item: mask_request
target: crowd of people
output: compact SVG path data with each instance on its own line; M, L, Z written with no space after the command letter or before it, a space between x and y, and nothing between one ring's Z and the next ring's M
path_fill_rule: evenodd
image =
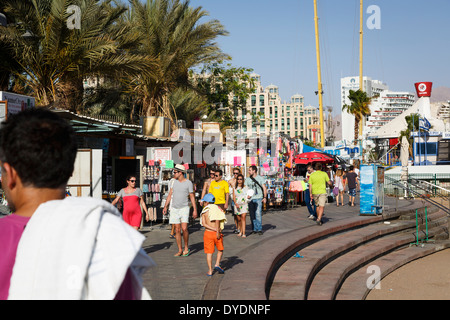
M138 232L143 211L148 222L149 214L140 189L136 187L136 176L131 175L126 178L127 186L121 190L111 204L101 200L79 197L65 197L65 189L73 170L77 149L75 133L70 125L53 112L41 109L29 109L8 118L0 128L0 156L2 186L9 204L14 213L0 220L0 300L7 299L138 299L151 298L142 284L142 275L153 263L141 247L145 237ZM200 200L200 222L204 229L203 242L209 277L215 272L224 273L220 263L224 252L223 231L227 219L225 214L227 210L232 212L236 236L246 239L246 216L250 216L251 234L262 235L262 207L267 198L267 189L257 167L252 164L246 179L238 167L234 168L232 180L224 181L222 169L210 170L210 178L205 181ZM305 194L305 201L312 219L321 225L327 196L326 184L335 192L337 206L344 204L343 193L348 188L350 206L354 206L354 199L358 182L358 174L352 165L347 172L339 168L335 173L318 163L313 167L308 165L306 179L310 189ZM163 214L168 215L178 250L173 256L189 256L189 234L190 202L193 209L192 218L197 218L198 214L193 185L186 177L186 168L178 163L173 170L173 178L169 184L168 196L163 209ZM213 268L212 258L217 248L217 257ZM122 214L113 206L122 205Z
M344 169L340 166L337 167L336 171L332 171L331 166L326 166L321 163L316 163L314 167L312 164L307 166L307 172L305 181L309 184L309 192L305 192L305 200L309 214L309 218L316 221L318 225L322 225L322 219L325 205L327 201L328 193L325 186L329 185L336 200L336 206L344 206L344 196L345 190L348 190L348 204L351 206L355 206L354 202L356 196L356 192L359 185L359 169L352 165Z

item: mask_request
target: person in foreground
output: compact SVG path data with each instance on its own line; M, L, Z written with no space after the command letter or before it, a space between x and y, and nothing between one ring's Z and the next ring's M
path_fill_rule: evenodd
M85 197L65 197L65 189L74 169L74 164L77 153L76 137L71 126L53 112L42 109L28 109L10 117L0 125L0 159L2 172L1 181L9 205L13 214L0 219L0 299L41 300L118 299L149 299L150 296L142 284L142 275L153 263L141 248L144 237L123 221L118 210L106 201Z
M224 273L223 269L220 266L220 262L223 255L224 248L222 231L227 220L223 209L214 203L215 201L214 195L210 194L206 194L202 200L204 207L201 213L201 225L205 228L204 237L204 250L206 254L208 269L207 276L213 276L212 261L212 256L216 247L218 251L214 269L220 273Z

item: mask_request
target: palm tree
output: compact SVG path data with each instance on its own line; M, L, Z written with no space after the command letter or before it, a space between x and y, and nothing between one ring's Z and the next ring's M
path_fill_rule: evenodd
M189 70L195 66L215 60L226 58L214 41L219 36L228 34L220 22L215 20L200 23L201 19L208 15L201 7L191 8L188 0L183 2L176 0L149 0L144 4L137 0L131 0L131 7L128 18L130 23L135 27L136 32L143 36L139 50L140 52L149 56L155 60L157 65L156 72L157 77L149 77L143 74L131 79L129 86L142 100L141 116L154 116L160 114L167 115L173 122L174 107L170 104L170 94L180 87L186 89L191 87L189 80Z
M206 113L208 104L205 98L192 90L186 90L182 88L178 88L170 94L169 100L174 109L176 118L178 119L182 119L185 121L188 128L192 128L195 121L200 121Z
M358 140L360 123L363 118L370 115L370 109L369 107L372 99L367 96L366 92L362 91L360 89L356 91L350 90L348 97L351 103L350 105L344 105L342 110L354 115L355 119L354 134L354 140Z
M120 23L120 18L128 8L110 0L6 0L5 9L15 20L15 27L0 28L0 40L13 48L14 59L20 67L11 70L14 76L22 80L33 92L38 105L57 105L58 107L78 112L82 111L83 85L83 80L89 76L116 77L126 74L136 74L145 70L150 76L153 64L150 58L131 51L139 41L139 37L130 30L130 26ZM72 13L67 11L69 5L77 5L81 10L81 29L68 29L67 20Z

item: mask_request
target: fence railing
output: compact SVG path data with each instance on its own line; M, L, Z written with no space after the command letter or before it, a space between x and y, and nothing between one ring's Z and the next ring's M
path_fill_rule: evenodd
M446 197L450 196L450 173L424 173L416 174L408 174L408 179L410 183L409 189L410 188L417 193L429 197L434 197L442 195ZM392 179L389 181L400 181L401 177L401 173L391 174L386 173L385 176L385 185L384 183L385 194L391 195L395 195L395 188L392 184L388 183L387 179Z
M423 187L423 181L417 182L417 179L410 178L404 181L397 179L392 178L392 175L385 175L385 181L384 185L385 189L393 189L392 195L399 196L398 189L404 190L406 194L412 197L420 198L450 215L450 190L434 185L428 182L426 184L426 188ZM434 196L431 195L430 192L435 192ZM439 192L434 191L439 189Z

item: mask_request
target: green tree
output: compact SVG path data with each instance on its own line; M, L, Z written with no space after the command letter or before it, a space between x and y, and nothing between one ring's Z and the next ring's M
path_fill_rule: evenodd
M136 47L140 39L138 35L132 32L129 25L119 23L122 15L128 8L110 0L99 1L95 0L5 0L4 8L8 15L14 18L14 23L5 28L0 28L0 41L6 46L11 47L13 58L16 64L12 65L10 72L25 84L35 97L38 105L53 105L73 111L80 112L83 108L83 80L90 76L117 77L126 74L146 73L151 76L154 64L150 58L136 53L132 49ZM77 5L80 9L81 28L68 28L67 20L73 14L66 9L71 5Z
M363 118L370 115L370 107L371 99L367 96L366 92L359 90L355 91L350 89L348 97L351 103L350 105L344 105L342 110L354 115L355 119L354 134L354 141L358 140L359 132L359 127L361 122Z
M226 63L219 61L204 66L200 73L192 76L196 90L206 98L208 106L206 113L209 121L216 121L220 123L222 131L231 128L236 128L242 120L246 119L247 112L247 99L254 90L254 82L251 76L253 69L242 67L233 67L230 63ZM242 119L238 118L238 111L241 111ZM255 118L259 115L251 115Z
M200 21L209 14L200 7L192 8L189 1L169 0L148 0L145 4L138 0L131 0L131 6L128 17L128 21L141 36L141 40L138 52L147 55L156 61L156 77L149 77L144 74L130 78L129 87L140 97L142 104L141 116L154 116L160 114L168 116L174 121L174 108L170 103L170 94L179 88L187 89L191 87L189 80L189 70L194 67L226 57L222 52L215 41L217 37L228 34L218 20Z

